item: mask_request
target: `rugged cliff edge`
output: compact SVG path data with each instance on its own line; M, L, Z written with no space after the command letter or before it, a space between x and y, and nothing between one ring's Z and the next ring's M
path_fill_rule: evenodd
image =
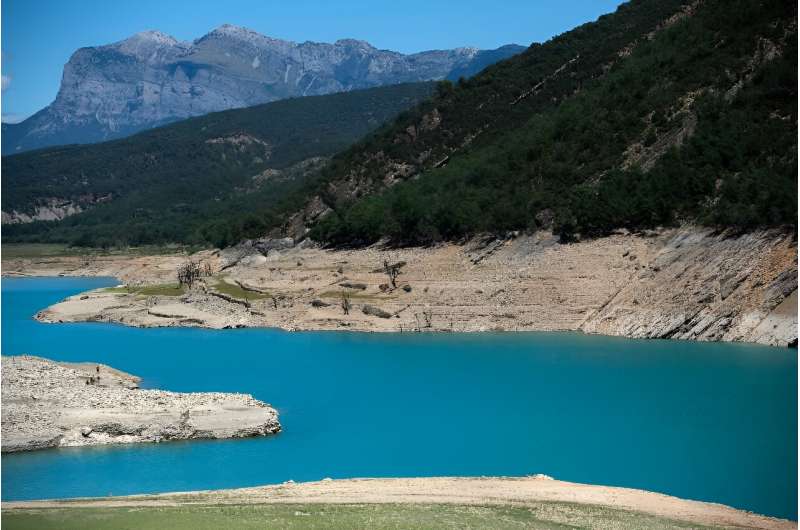
M88 363L60 363L32 356L2 357L2 453L58 447L208 438L239 438L272 434L280 431L277 410L247 394L212 393L182 393L138 389L139 378L103 365Z
M464 245L445 244L428 248L336 250L297 247L283 248L274 241L259 241L221 252L204 252L191 257L212 267L214 276L202 278L192 290L158 289L175 280L174 270L189 257L105 258L46 261L12 260L4 261L4 274L114 275L127 283L128 287L98 290L74 296L39 313L35 318L47 322L96 321L121 323L134 326L277 327L289 330L428 331L515 331L568 330L630 337L752 342L777 346L797 345L797 244L795 234L778 230L735 234L688 226L639 234L622 233L572 244L560 244L551 234L476 239ZM395 287L383 269L384 263L401 264ZM348 315L342 307L344 298L349 302Z

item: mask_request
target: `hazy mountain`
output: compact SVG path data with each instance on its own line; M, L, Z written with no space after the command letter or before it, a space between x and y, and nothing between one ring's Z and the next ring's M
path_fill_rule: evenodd
M119 42L103 46L82 48L76 51L65 66L59 93L52 104L19 124L3 124L2 153L8 154L51 145L97 142L122 137L144 129L211 112L260 104L290 97L325 94L399 83L425 81L472 75L488 65L525 50L522 46L510 45L493 50L482 51L472 48L423 52L409 55L378 49L363 41L347 39L330 44L310 42L298 43L271 38L241 27L224 25L193 42L181 42L158 31L146 31Z

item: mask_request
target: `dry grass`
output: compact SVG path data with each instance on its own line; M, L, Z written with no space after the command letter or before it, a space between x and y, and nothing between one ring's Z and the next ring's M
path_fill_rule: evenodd
M158 285L153 285L137 287L135 286L130 286L107 288L103 291L107 292L125 294L133 294L143 296L179 296L185 293L185 288L176 284L160 284Z

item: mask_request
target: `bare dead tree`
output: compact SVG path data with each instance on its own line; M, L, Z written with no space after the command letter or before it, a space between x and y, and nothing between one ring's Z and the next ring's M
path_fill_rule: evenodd
M205 262L202 267L202 271L201 272L202 276L207 277L209 277L213 275L213 267L210 262Z
M431 328L432 326L432 317L433 315L432 310L428 309L423 311L423 317L425 321L426 327L427 328Z
M341 307L343 311L344 315L349 315L350 310L352 307L350 300L350 296L346 292L342 292L341 303Z
M201 268L199 263L194 261L189 261L179 267L177 271L177 279L180 286L186 285L190 288L201 276Z
M417 322L417 327L416 331L420 332L424 329L428 329L432 328L432 320L433 314L431 309L427 309L420 313L415 313L415 318Z
M399 263L391 265L389 264L388 260L384 260L384 264L383 269L385 273L388 277L393 288L397 288L397 277L399 276L402 265Z

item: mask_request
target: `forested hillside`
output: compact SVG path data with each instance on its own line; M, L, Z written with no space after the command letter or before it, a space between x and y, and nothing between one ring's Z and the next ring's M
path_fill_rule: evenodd
M489 68L475 78L453 85L439 84L437 96L403 115L395 122L333 159L314 189L304 190L315 198L282 229L300 237L308 226L314 239L336 245L361 245L386 237L396 244L422 244L465 237L481 232L551 228L567 239L604 234L615 228L638 229L691 221L723 227L794 225L797 215L797 93L796 5L778 0L755 0L690 2L641 0L625 4L617 11Z
M60 221L4 224L4 241L57 241L85 245L119 245L175 242L198 243L212 242L233 243L241 234L229 232L228 226L247 226L256 231L265 229L264 219L247 217L248 212L263 212L323 165L323 158L333 155L394 116L431 95L433 83L399 85L323 96L290 99L248 108L215 113L156 129L121 140L91 145L45 149L2 158L2 204L5 220L25 220L58 207L84 211ZM218 221L224 223L224 236L214 233Z
M89 211L60 222L6 226L4 239L119 244L174 241L223 246L266 235L313 239L328 245L365 245L386 238L395 245L414 245L467 238L476 234L547 229L560 234L563 241L599 236L620 228L636 230L689 222L741 230L797 224L797 5L779 0L631 0L616 11L491 66L473 77L427 85L407 85L348 94L293 100L191 120L125 140L89 147L44 151L3 159L3 211L33 211L44 196L88 201ZM81 194L89 181L93 195ZM316 158L335 154L327 164Z

